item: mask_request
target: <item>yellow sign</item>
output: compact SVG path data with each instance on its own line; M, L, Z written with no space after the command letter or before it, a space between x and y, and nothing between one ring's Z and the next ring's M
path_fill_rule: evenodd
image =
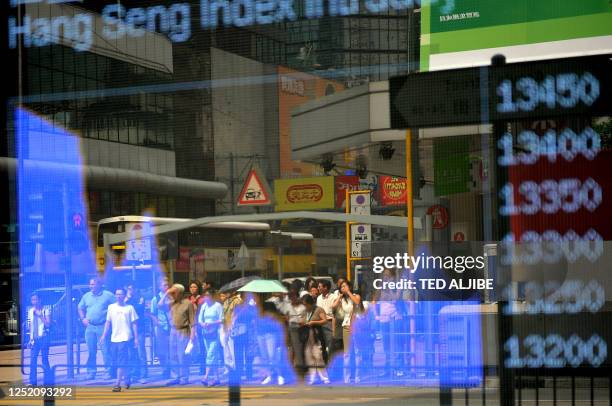
M274 181L274 190L276 203L275 210L280 211L308 210L327 209L334 208L334 178L330 176L328 177L319 177L292 179L279 179Z

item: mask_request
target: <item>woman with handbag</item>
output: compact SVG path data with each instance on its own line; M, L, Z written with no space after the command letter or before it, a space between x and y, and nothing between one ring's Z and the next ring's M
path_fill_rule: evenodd
M325 366L323 350L324 351L325 345L321 328L327 323L325 312L322 308L316 306L314 300L311 295L305 295L302 300L306 310L306 316L301 328L300 336L304 345L305 360L308 370L306 381L308 385L313 385L317 376L325 385L330 383Z

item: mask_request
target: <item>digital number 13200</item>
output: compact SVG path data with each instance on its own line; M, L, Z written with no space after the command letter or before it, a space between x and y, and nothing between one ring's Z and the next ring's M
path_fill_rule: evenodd
M607 358L607 344L599 335L595 334L585 341L575 334L566 339L557 334L551 334L545 337L533 334L528 336L521 342L516 335L511 336L504 344L504 349L509 355L505 360L504 365L508 368L538 368L542 367L553 368L562 368L568 365L575 367L585 364L598 368Z

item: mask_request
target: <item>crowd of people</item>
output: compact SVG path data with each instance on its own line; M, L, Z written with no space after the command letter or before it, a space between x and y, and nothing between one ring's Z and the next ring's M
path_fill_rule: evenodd
M103 366L107 379L114 380L113 391L121 391L123 387L128 388L136 381L143 384L147 382L151 366L155 365L166 385L184 385L190 383L190 371L194 364L198 366L202 385L217 386L231 374L244 382L281 385L303 379L306 384L328 384L333 381L358 384L372 370L376 337L381 338L387 368L381 372L401 374L409 353L405 337L401 337L403 311L400 298L393 292L379 292L368 302L342 277L333 284L329 278L296 280L286 285L287 293L260 294L234 291L216 292L211 282L190 281L187 291L182 284L172 284L163 276L159 281L158 293L150 299L150 307L133 284L115 290L114 294L104 289L101 279L90 280L90 291L83 295L78 305L78 315L84 328L88 354L86 363L88 380L93 380ZM48 345L45 341L45 330L50 323L49 309L42 306L34 293L28 318L32 366L29 383L36 385L36 362L40 353L44 371L49 368ZM147 356L145 322L150 319L151 354ZM102 353L103 365L98 365L98 350ZM386 270L386 278L394 278L393 272Z

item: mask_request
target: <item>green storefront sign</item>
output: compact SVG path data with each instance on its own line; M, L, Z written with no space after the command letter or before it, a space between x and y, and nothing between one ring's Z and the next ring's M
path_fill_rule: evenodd
M510 1L494 0L423 0L422 14L421 63L421 71L429 71L431 57L436 55L494 48L498 48L612 35L612 0L514 0ZM569 55L574 51L570 44L566 50ZM577 49L576 51L591 51L586 49ZM461 59L461 53L456 56Z

